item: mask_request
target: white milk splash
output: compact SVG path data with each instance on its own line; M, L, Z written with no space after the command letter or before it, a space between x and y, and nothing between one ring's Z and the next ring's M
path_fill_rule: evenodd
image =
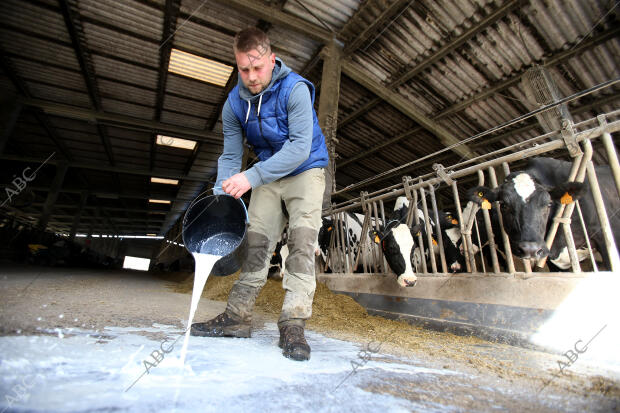
M193 253L195 261L195 275L188 324L181 353L180 363L183 365L185 360L192 322L195 314L196 309L206 282L211 272L212 268L215 264L223 256L198 253Z

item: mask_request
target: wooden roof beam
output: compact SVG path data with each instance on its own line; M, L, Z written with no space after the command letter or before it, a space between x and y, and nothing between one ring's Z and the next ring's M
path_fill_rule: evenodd
M86 38L80 16L79 16L77 0L58 0L61 10L75 53L76 57L81 69L82 75L86 85L91 103L96 111L102 111L101 97L96 80L94 65L90 52L86 44ZM96 126L109 161L111 165L115 165L115 162L109 137L105 128L101 125Z
M133 175L146 176L154 176L164 178L195 182L204 182L206 177L194 177L183 174L172 173L168 170L160 170L140 169L133 167L130 165L126 167L118 166L113 166L91 162L72 162L68 163L69 168L85 169ZM46 160L32 157L23 157L6 154L1 154L0 159L3 160L15 161L41 164ZM47 164L55 165L62 161L55 159L50 159Z
M395 92L389 90L365 74L349 61L345 61L342 65L343 72L352 79L391 105L396 109L418 123L422 127L438 137L441 143L446 147L459 144L451 150L466 159L472 159L476 154L466 145L460 143L459 139L455 137L444 128L413 107L411 103L406 98Z
M228 7L235 9L243 13L251 15L271 23L305 35L325 44L329 43L335 35L322 27L309 22L304 19L282 11L279 6L270 6L251 0L215 0L216 2Z
M169 134L176 137L186 138L211 144L222 145L221 135L208 131L169 124L156 121L142 119L124 115L86 109L75 106L61 104L47 100L22 98L21 100L25 105L40 108L46 113L62 117L86 121L90 123L100 122L104 124L121 128L138 130L150 132L155 131L162 134Z
M345 57L353 53L372 35L381 28L385 27L386 22L402 13L412 2L412 0L397 0L386 8L382 13L353 40L345 46L343 53L344 57ZM356 12L353 18L350 19L351 22L357 16L364 12L364 7L370 7L372 2L366 2L364 6ZM344 32L348 29L346 27L340 32Z
M166 0L164 11L164 20L162 34L159 49L159 62L157 86L156 94L155 121L161 121L161 116L163 108L166 89L168 70L172 48L173 38L177 24L177 20L180 10L180 0ZM151 135L150 150L150 169L153 170L156 156L156 132Z

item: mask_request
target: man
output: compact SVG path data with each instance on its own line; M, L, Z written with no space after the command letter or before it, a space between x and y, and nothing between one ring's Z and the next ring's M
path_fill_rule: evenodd
M226 193L238 198L252 188L249 208L248 255L243 265L240 277L231 290L225 312L205 323L192 324L191 334L201 336L217 336L250 337L252 309L259 291L265 284L271 255L287 221L281 206L286 208L289 224L288 240L289 252L282 284L286 292L278 324L283 355L296 360L309 360L311 351L304 337L305 320L310 317L315 289L314 260L314 247L321 224L321 209L325 180L324 169L328 163L328 153L314 108L314 86L308 81L292 71L271 51L269 39L265 33L255 28L241 30L235 37L233 47L239 73L239 83L230 93L223 109L224 149L218 163L218 175L214 192L220 194ZM260 161L240 174L244 135Z

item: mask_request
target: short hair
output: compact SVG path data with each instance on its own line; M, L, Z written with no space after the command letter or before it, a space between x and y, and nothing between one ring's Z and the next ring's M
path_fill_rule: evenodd
M233 47L234 52L247 52L256 49L263 54L263 50L267 53L271 53L270 41L266 33L259 29L254 27L250 27L242 30L237 33L234 38Z

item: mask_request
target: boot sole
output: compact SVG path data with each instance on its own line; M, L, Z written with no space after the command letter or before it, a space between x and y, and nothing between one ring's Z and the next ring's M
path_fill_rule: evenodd
M192 326L190 333L190 335L194 336L207 337L226 337L247 338L251 338L251 326L243 326L219 328L214 328L210 330L201 330L197 329Z
M283 355L287 358L292 359L296 361L308 361L310 358L310 354L306 354L305 352L301 351L295 351L289 352L283 351Z

